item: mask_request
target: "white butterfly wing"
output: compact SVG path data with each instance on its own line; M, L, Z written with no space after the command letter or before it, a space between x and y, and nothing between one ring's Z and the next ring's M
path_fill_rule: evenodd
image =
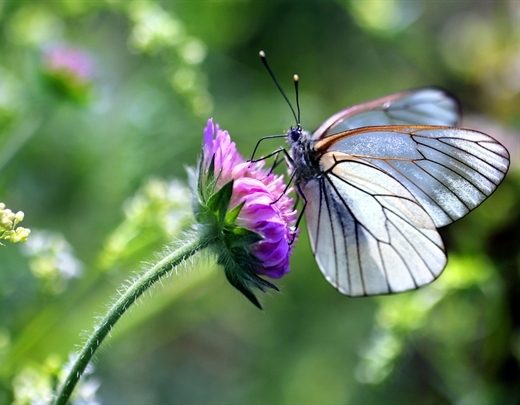
M322 157L323 166L329 170L327 175L304 184L301 190L307 200L305 212L311 245L319 267L329 282L342 293L353 296L384 294L406 291L433 281L443 270L446 260L442 241L430 217L405 187L392 177L373 165L342 153L330 152Z
M377 99L351 107L339 112L328 119L313 133L312 138L317 140L330 135L361 127L370 126L393 125L423 125L456 126L460 116L460 106L454 97L444 90L437 88L421 88L398 93Z
M502 180L509 166L508 151L494 139L480 132L457 128L424 126L388 126L364 128L326 137L315 143L315 150L324 151L320 161L324 175L299 186L307 202L305 213L312 247L318 264L328 281L343 293L351 296L383 294L410 290L433 281L443 270L446 260L442 241L436 229L464 216L491 194Z
M495 190L502 180L509 167L509 154L503 146L490 136L473 130L445 127L413 126L388 126L380 127L363 128L328 137L316 143L315 147L319 150L337 151L358 157L378 167L401 183L414 197L432 218L436 227L445 226L462 217L481 203Z

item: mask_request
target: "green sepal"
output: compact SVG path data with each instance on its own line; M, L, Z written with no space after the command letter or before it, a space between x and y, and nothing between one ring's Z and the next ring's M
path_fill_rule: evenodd
M259 277L253 270L257 260L246 249L240 248L235 248L228 250L222 250L218 260L219 264L223 265L226 277L230 284L243 294L250 302L258 308L262 309L261 305L257 298L253 292L255 288L265 293L270 289L280 291L275 285Z
M245 203L245 201L243 201L243 202L234 208L230 210L226 213L225 220L226 224L234 224L243 207Z
M203 196L204 195L203 191L203 181L202 183L203 175L203 166L204 160L202 156L199 160L199 162L197 170L197 179L196 184L197 194L199 198ZM194 184L192 184L193 188Z
M233 227L227 230L225 239L228 247L233 248L240 247L244 247L265 239L261 235L257 233L244 228L238 227Z
M221 226L224 222L229 204L232 195L233 187L233 180L227 183L215 193L208 198L207 205L210 211L216 214L219 226L220 224Z
M262 307L260 303L257 298L248 286L244 283L240 277L234 277L233 273L226 271L225 272L226 277L230 284L243 294L249 301L259 309L262 310Z
M208 174L206 178L206 179L210 179L209 184L205 185L206 191L206 195L210 195L209 196L213 195L216 186L220 175L216 177L214 177L214 156L213 156L208 170Z
M207 173L204 173L204 160L202 157L199 161L198 173L197 184L197 193L203 200L209 195L211 196L215 187L217 179L214 178L215 156L213 155L208 168ZM206 180L210 179L209 183L206 184L204 180L208 181Z
M217 183L218 178L212 178L208 185L206 187L206 195L212 196L214 193L215 188Z
M208 170L208 175L205 177L212 179L214 178L215 160L215 155L213 154Z
M197 202L195 210L194 208L195 218L198 223L207 224L214 223L214 215L206 206L201 204L202 203L198 203Z

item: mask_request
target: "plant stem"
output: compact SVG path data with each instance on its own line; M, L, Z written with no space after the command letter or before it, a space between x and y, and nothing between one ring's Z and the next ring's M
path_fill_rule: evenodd
M208 245L209 241L207 239L196 237L190 241L186 241L183 246L170 253L132 282L132 284L123 292L101 320L95 327L93 332L88 339L75 361L58 393L54 405L66 405L76 385L88 364L103 341L119 319L140 296L157 281L178 265Z

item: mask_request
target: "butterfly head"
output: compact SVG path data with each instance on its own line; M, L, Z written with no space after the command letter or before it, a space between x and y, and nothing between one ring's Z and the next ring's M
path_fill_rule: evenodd
M287 136L291 144L295 143L301 140L303 136L303 130L299 123L295 126L291 126L291 127L287 132Z

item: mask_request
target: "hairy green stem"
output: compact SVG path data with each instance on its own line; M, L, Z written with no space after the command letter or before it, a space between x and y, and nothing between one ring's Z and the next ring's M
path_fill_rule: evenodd
M118 320L141 295L156 282L174 268L188 258L192 256L208 245L209 241L206 239L197 237L190 241L186 241L181 247L170 253L132 282L132 284L127 288L111 306L106 314L96 326L75 361L58 393L54 405L66 405L76 385L88 364L91 360L105 338L110 332Z

